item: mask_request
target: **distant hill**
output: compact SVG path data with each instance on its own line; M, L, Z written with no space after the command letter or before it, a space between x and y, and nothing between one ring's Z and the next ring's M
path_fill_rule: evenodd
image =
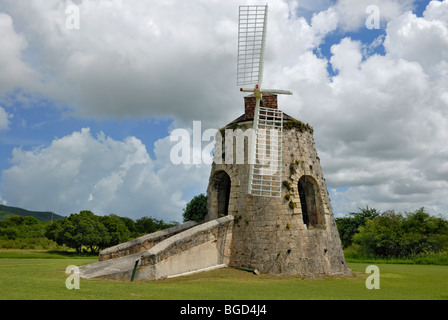
M45 222L50 221L53 219L53 221L60 220L64 219L66 217L55 214L56 213L48 212L31 211L24 209L16 207L11 207L3 205L0 205L0 221L5 221L8 217L16 215L17 216L23 216L21 217L30 216L35 217L37 220Z

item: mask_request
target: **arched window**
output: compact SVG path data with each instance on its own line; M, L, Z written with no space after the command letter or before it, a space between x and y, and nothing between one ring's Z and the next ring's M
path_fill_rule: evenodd
M298 185L298 189L300 200L302 212L303 223L309 226L309 217L307 201L307 191L305 188L306 186L304 185L305 183L301 181L299 181Z
M219 171L214 174L213 179L213 188L216 193L217 205L217 216L219 217L223 216L228 215L228 211L230 196L231 184L231 180L228 174L224 171Z
M308 176L302 176L298 183L298 189L300 201L302 212L303 223L310 227L320 227L324 225L324 221L322 208L321 201L319 195L319 189L316 181L312 177Z

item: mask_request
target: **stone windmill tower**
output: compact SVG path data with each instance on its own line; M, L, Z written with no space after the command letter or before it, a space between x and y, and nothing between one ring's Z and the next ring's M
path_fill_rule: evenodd
M267 6L240 6L240 27L238 73L244 84L257 81L254 89L240 89L255 93L244 98L245 114L221 129L218 135L222 136L222 150L217 143L207 192L209 213L206 220L213 220L226 215L233 215L234 219L229 266L257 269L262 272L278 274L304 274L317 275L348 274L352 272L347 268L319 159L313 137L313 128L281 112L277 104L277 94L292 94L281 90L260 90L266 29ZM266 158L258 158L261 153Z

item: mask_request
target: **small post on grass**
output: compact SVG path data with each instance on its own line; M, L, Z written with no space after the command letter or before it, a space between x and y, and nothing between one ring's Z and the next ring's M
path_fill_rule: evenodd
M133 282L135 277L136 269L137 271L138 264L142 257L141 257L135 261L135 263L134 268L132 273L131 282Z

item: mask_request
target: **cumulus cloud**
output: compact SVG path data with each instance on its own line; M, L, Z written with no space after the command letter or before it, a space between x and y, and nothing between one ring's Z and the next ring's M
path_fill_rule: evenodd
M417 62L422 66L429 75L433 75L437 74L446 78L448 75L447 63L448 49L448 24L446 16L442 16L443 10L448 11L448 2L442 3L432 1L421 19L409 11L390 22L387 27L387 36L384 44L388 55L392 58L399 59L399 58Z
M346 37L331 48L332 57L319 63L314 59L314 65L318 73L323 73L328 63L337 74L316 81L302 81L298 90L300 97L300 117L309 121L316 127L316 141L337 214L355 210L366 205L375 206L382 210L414 210L419 206L424 206L436 214L441 213L446 215L448 210L447 143L448 106L447 102L448 84L447 63L448 59L446 18L438 13L446 9L448 2L430 2L422 18L408 11L391 17L387 25L384 44L386 55L367 55L363 50L363 44ZM304 67L299 67L297 71L303 71Z
M0 45L0 70L3 70L0 74L0 96L9 92L19 87L32 87L34 84L35 73L22 59L22 53L27 47L27 42L24 36L19 34L15 31L12 18L7 14L0 12L0 37L2 41Z
M0 131L7 130L9 126L9 118L12 116L8 114L4 108L0 106Z
M448 208L448 146L448 28L447 24L448 0L430 2L421 18L410 12L416 2L409 0L340 0L334 1L275 1L270 5L264 86L294 91L293 97L279 97L280 107L289 114L314 126L316 142L336 214L341 214L368 205L381 209L412 210L423 205L436 213L446 213ZM205 127L221 127L243 113L242 96L237 93L235 83L237 8L231 1L78 1L81 17L80 30L68 30L65 26L67 2L52 0L25 2L4 0L5 14L0 14L4 34L12 38L0 61L10 61L15 71L5 90L11 90L13 84L39 93L72 108L77 116L101 118L146 117L170 116L179 127L194 120L202 120ZM74 199L87 206L105 212L134 201L136 209L143 211L150 201L160 214L172 215L181 208L184 188L207 183L208 169L191 166L172 167L167 159L169 155L169 138L159 140L154 146L157 159L150 158L137 138L115 141L105 137L94 137L84 130L52 142L50 147L31 151L15 150L12 159L14 166L2 174L2 197L10 202L31 203L38 193L51 204L68 203ZM382 35L369 45L346 36L333 45L328 57L315 54L328 35L356 32L365 27L368 5L376 5L380 11ZM56 198L46 194L40 183L55 191ZM374 54L372 49L384 45L385 55ZM163 207L161 198L172 202L171 211ZM70 143L81 148L65 149ZM308 12L307 20L300 12ZM66 212L74 209L62 208Z
M167 151L170 147L169 139L162 139L156 142L155 147L156 159L151 159L146 148L138 138L130 137L122 141L114 140L101 133L94 137L88 128L53 141L50 146L30 151L14 149L11 161L13 165L10 169L3 171L1 185L2 195L9 203L38 210L52 210L61 214L69 214L80 210L89 209L98 214L108 214L113 213L134 218L149 216L168 221L174 220L181 221L181 213L186 203L184 199L186 190L197 187L209 173L209 168L198 166L190 166L185 169L181 166L173 167L166 157Z
M311 21L311 25L315 33L318 35L324 36L333 31L336 30L339 19L339 15L337 11L336 11L334 7L331 7L325 11L321 11L313 16Z
M19 26L33 51L34 60L39 61L38 71L41 79L40 93L71 107L77 115L87 117L146 117L169 116L190 121L196 117L211 120L216 112L235 101L230 92L237 92L233 79L236 69L234 58L236 48L237 8L224 2L194 1L96 1L89 0L77 3L80 13L80 30L71 30L66 28L67 15L65 11L70 2L56 0L23 2L5 0L4 4L7 11L14 15L14 23Z
M378 10L380 21L380 26L385 26L387 22L391 21L405 11L412 9L414 2L413 0L338 0L334 7L339 16L339 24L342 30L347 31L353 31L365 26L366 19L371 13L371 11L365 10L370 6L375 6Z
M14 19L14 23L20 30L28 45L22 49L37 65L33 66L40 79L39 86L22 86L72 108L76 116L102 118L106 117L123 118L169 116L182 123L201 120L217 128L242 114L241 97L236 86L236 56L238 8L234 3L198 0L190 1L99 1L88 0L76 3L80 13L80 30L71 30L66 28L67 15L65 11L70 2L54 0L25 2L9 0L3 0L4 8ZM268 44L266 49L265 86L276 85L271 80L281 69L296 64L297 57L318 46L324 37L336 27L337 19L336 11L332 9L316 16L313 20L314 28L302 17L297 15L298 4L294 1L277 1L269 4ZM220 119L215 118L218 111L221 115Z

